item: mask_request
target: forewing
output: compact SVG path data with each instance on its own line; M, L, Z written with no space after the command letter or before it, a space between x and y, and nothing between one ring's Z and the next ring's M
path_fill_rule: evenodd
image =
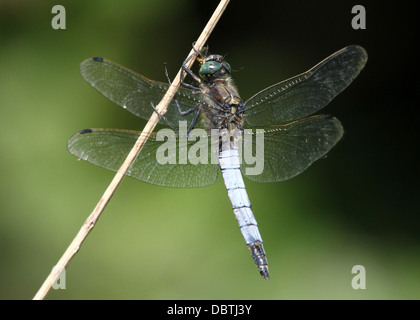
M325 115L316 115L283 125L268 127L264 129L264 141L263 152L253 139L253 150L256 150L257 161L264 162L264 169L262 173L258 175L253 175L247 174L247 168L252 168L256 164L248 164L244 163L241 167L242 172L248 179L259 182L275 182L289 179L299 174L309 167L313 162L322 157L340 140L344 132L343 128L339 120L333 117Z
M285 123L308 116L318 111L326 106L332 99L346 88L357 76L363 68L367 61L367 53L361 46L348 46L330 56L305 73L299 75L271 86L261 91L245 102L245 112L244 117L248 124L255 126L260 126Z
M161 186L174 187L202 187L214 183L217 178L218 170L217 164L203 164L199 163L195 165L190 163L184 164L159 164L157 160L157 154L159 146L164 142L156 141L156 137L153 134L147 141L143 149L140 153L127 173L127 175L142 181ZM74 155L79 158L101 167L114 171L118 170L138 138L141 132L134 131L110 129L87 129L81 131L70 138L68 142L68 150ZM173 154L177 159L169 159L169 161L174 160L179 163L179 143L177 139L176 144L172 149L167 151L168 155ZM193 143L189 141L186 147L189 148Z
M89 58L82 62L80 66L80 72L83 78L93 87L109 99L135 115L141 118L148 120L154 111L151 105L151 102L156 107L167 90L169 86L168 84L151 80L111 61L101 58ZM198 102L199 95L194 94L191 90L180 87L177 92L174 99L171 102L165 116L172 124L178 127L178 121L186 120L189 124L195 114L193 113L183 117L179 112L176 103L185 111L195 106ZM166 124L165 120L161 119L160 124Z

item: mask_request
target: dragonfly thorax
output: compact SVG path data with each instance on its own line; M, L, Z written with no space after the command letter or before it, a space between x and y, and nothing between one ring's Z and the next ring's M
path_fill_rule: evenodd
M231 76L223 79L216 79L211 82L205 82L201 84L202 92L202 100L205 102L202 106L202 110L204 114L206 122L208 128L216 128L221 129L226 128L230 130L234 128L242 128L244 106L235 86L234 86Z

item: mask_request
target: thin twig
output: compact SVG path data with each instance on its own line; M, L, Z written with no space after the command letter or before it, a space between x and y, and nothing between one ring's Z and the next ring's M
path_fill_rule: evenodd
M81 245L89 233L95 225L100 215L110 200L116 189L121 182L125 174L134 161L146 142L150 132L152 132L159 121L159 116L157 113L153 113L140 136L108 187L90 215L87 219L78 233L59 261L34 297L33 300L39 300L44 298L53 284L72 258L80 248ZM197 51L201 50L214 28L228 4L230 0L221 0L219 4L188 56L189 57ZM178 73L162 100L156 107L158 113L164 114L181 83L182 68ZM190 68L196 59L190 59L187 63L187 67Z

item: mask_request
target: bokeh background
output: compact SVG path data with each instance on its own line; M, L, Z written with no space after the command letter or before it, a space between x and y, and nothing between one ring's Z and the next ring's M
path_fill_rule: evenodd
M264 241L272 279L268 282L261 279L241 236L221 178L213 186L197 189L174 189L158 187L126 177L94 229L67 268L65 290L51 290L47 299L420 299L419 170L419 142L417 89L416 12L409 1L388 4L383 1L273 1L232 1L209 40L210 52L228 55L241 96L245 99L267 86L307 70L332 53L350 44L359 44L366 48L370 58L366 68L351 86L336 98L324 111L340 118L346 130L345 137L327 156L298 177L282 183L262 184L245 181ZM53 1L0 0L0 299L28 299L32 298L96 204L113 177L113 173L76 159L65 149L68 138L80 129L95 127L142 129L145 123L113 104L89 86L79 75L78 64L90 56L103 56L156 80L165 81L163 62L168 62L168 71L173 77L218 3L212 0ZM357 4L365 5L367 15L367 30L353 30L351 8ZM66 6L67 30L53 30L51 8L57 4ZM351 285L353 265L363 265L366 269L366 290L354 290Z

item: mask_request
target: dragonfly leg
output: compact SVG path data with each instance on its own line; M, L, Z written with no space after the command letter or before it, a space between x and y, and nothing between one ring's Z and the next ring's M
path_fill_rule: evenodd
M166 75L168 83L171 85L172 84L168 73L167 67L167 63L165 61L164 63L165 75Z
M181 81L181 85L186 88L191 89L196 91L200 90L200 88L196 86L189 84L183 81Z
M158 115L159 117L165 121L167 125L171 127L175 132L179 132L177 128L162 114L156 109L152 102L151 101L151 105L154 110Z
M199 107L200 104L197 104L193 107L183 112L177 100L175 98L175 103L179 112L183 117L188 115L195 111L195 114L191 122L187 131L187 134L189 134L192 129L193 129L197 122L201 111Z
M196 105L197 109L197 110L195 114L187 131L187 136L195 126L197 122L201 112L201 110L202 109L198 108L198 104L197 107Z
M195 82L201 84L201 79L195 74L193 72L190 68L187 67L187 62L194 58L195 58L199 55L201 55L199 51L195 48L195 41L192 45L193 49L195 52L184 61L182 65L182 71L187 73ZM200 90L200 87L196 86L186 83L182 80L184 78L184 74L182 73L181 76L181 85L187 88L194 90ZM203 58L197 58L197 59L200 63L201 64L203 60L201 59ZM206 47L206 53L208 49L208 47Z
M177 100L175 98L175 103L179 112L181 115L182 116L186 116L197 110L198 106L198 104L191 108L185 111L182 111L182 110Z
M237 113L239 114L243 114L245 111L245 104L243 103L238 104L239 107Z
M200 88L196 86L186 83L185 82L181 80L181 85L184 87L194 90L200 90ZM166 62L164 63L165 75L169 84L170 84L171 86L172 82L169 76L167 68L167 64Z
M182 72L186 72L195 82L200 83L201 83L201 79L196 75L195 75L191 69L187 67L186 63L192 58L197 56L198 52L196 52L185 60L182 65ZM200 88L196 86L191 85L186 83L181 80L181 86L182 85L185 87L195 90L200 90ZM184 77L184 74L181 74L181 79Z
M213 109L223 113L227 114L231 112L230 109L230 105L225 103L217 102L213 105L209 106L210 107Z
M185 116L196 110L196 112L187 130L187 136L195 126L197 122L201 112L200 108L198 108L198 105L194 106L194 107L184 112L181 110L176 100L176 104L181 115ZM179 131L164 115L159 112L158 111L153 104L152 102L151 105L154 110L158 115L158 116L166 122L168 126L170 126L175 132L179 133Z
M204 46L201 51L203 52L201 54L195 47L196 41L195 41L192 43L192 47L195 52L196 52L195 55L199 55L206 56L208 55L209 47L208 45Z

